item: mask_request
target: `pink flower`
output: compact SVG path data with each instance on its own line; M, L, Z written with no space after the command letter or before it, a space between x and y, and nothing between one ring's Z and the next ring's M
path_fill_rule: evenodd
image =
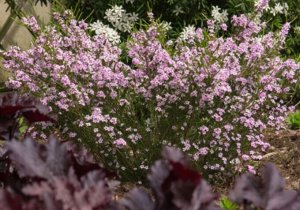
M248 165L247 168L248 168L248 172L253 173L251 174L256 174L256 171L254 167L250 165Z
M126 141L122 138L120 138L116 140L112 143L116 146L116 147L120 149L126 146L127 145Z

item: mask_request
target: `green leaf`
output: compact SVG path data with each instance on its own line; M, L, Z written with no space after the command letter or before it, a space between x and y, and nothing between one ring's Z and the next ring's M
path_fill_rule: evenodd
M230 200L229 199L229 198L224 196L224 198L223 196L220 200L220 207L225 210L238 210L238 205L234 203Z
M28 127L25 121L24 117L20 117L18 121L19 127L19 131L21 134L25 134L26 131Z
M287 120L287 123L290 127L292 129L299 129L300 127L300 111L295 111L297 112L292 113L288 116L286 122Z

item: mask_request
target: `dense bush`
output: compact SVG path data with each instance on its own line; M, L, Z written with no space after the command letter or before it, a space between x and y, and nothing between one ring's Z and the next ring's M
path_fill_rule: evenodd
M33 17L23 20L32 30L39 35L32 49L23 51L15 47L5 53L5 67L13 71L15 76L6 83L11 87L34 96L50 108L52 112L58 115L58 126L66 138L73 137L85 145L109 168L115 168L126 179L137 178L135 170L143 174L158 156L163 145L171 145L180 148L192 157L204 171L205 175L215 172L228 172L241 171L246 165L250 171L254 169L250 162L261 159L261 155L270 145L263 140L262 132L268 127L281 129L288 109L281 98L288 91L291 84L295 83L299 64L290 59L282 60L279 56L279 51L283 47L290 26L287 22L278 33L270 32L264 35L260 33L265 28L265 23L259 21L259 17L265 6L258 4L256 14L249 17L245 15L233 16L231 20L233 35L228 37L218 37L219 32L228 30L226 24L212 20L208 20L208 30L204 29L189 27L175 40L164 41L164 31L153 21L146 31L142 29L131 35L131 39L127 44L127 51L123 51L118 47L112 44L102 35L90 37L88 25L82 21L78 22L68 15L60 16L55 13L54 17L60 25L47 27L42 32ZM124 56L129 58L129 62L123 63Z
M161 26L167 30L168 37L177 37L180 32L185 30L183 27L193 26L202 27L206 24L206 20L210 17L217 22L223 22L228 23L228 19L234 15L241 14L248 14L253 12L259 1L247 0L197 1L141 1L137 0L133 1L114 0L100 1L102 2L92 0L88 1L66 0L65 4L67 8L71 8L77 12L79 18L87 18L88 21L96 21L90 26L99 34L106 34L110 39L117 43L127 38L130 30L133 30L133 26L139 28L147 22L148 18L146 15L149 10L153 11L155 17L160 17ZM299 6L300 0L270 0L268 5L265 9L262 17L267 23L263 31L264 35L270 31L275 31L281 28L284 23L290 22L291 29L286 41L286 48L281 49L281 56L294 58L300 61L300 19L299 15L300 11ZM292 85L291 96L286 101L292 98L293 104L299 103L299 86ZM222 33L226 36L234 32L229 30ZM124 31L124 29L122 25L126 26Z

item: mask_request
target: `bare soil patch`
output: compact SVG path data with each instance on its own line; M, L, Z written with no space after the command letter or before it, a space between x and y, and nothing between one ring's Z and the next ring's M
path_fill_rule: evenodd
M264 162L270 162L274 163L281 172L286 181L287 188L291 189L300 190L300 130L286 130L279 133L280 134L270 133L268 134L266 140L271 144L271 148L265 156L264 154Z

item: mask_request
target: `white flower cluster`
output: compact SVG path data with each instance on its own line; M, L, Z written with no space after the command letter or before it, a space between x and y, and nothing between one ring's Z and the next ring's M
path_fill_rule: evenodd
M195 26L191 25L193 26L188 26L184 28L182 32L180 33L179 40L182 41L188 41L190 39L195 37L196 35Z
M268 0L254 0L255 7L258 7L259 4L262 4L262 2L266 2L265 5L264 9L262 9L268 12L274 16L276 16L278 14L283 14L287 15L287 14L289 7L287 3L285 2L281 4L282 3L277 2L277 0L274 0L275 5L272 8L270 5Z
M117 31L113 29L108 26L103 24L102 22L98 20L98 21L91 24L90 25L90 29L94 31L95 31L96 35L104 35L108 41L109 40L113 45L119 44L120 42L120 36Z
M227 21L228 21L228 14L227 10L220 11L222 10L217 6L213 6L212 9L212 16L214 20L218 23L223 23Z
M159 26L157 27L161 28L162 31L167 32L172 29L171 23L169 22L163 21L157 25Z
M135 23L138 19L138 17L136 13L127 13L126 10L124 10L122 6L118 6L116 5L112 7L112 8L105 11L105 17L113 26L113 27L122 32L130 32L132 29Z
M268 11L275 16L278 14L283 14L287 15L288 9L289 8L287 3L279 4L281 3L275 3L275 6L273 7L268 7L267 10Z

